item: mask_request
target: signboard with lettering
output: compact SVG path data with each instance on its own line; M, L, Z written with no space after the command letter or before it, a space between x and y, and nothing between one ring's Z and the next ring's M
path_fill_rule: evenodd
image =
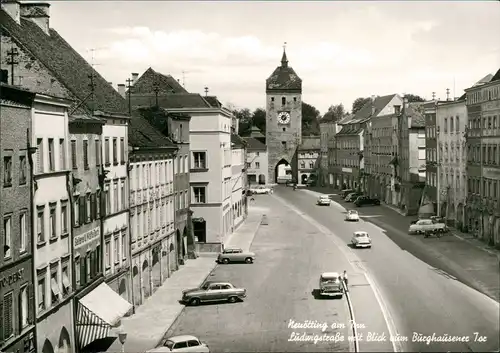
M0 277L0 288L2 288L13 285L15 283L23 279L24 271L23 267L13 273L12 274Z
M74 244L75 248L77 248L89 243L100 236L100 232L99 228L95 228L91 230L79 235L75 236Z
M496 179L500 178L500 169L495 168L491 168L483 167L483 175L485 178L492 179Z

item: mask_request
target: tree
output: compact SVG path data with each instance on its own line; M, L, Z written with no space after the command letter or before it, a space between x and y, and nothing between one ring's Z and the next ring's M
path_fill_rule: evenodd
M337 122L344 118L347 114L344 107L342 103L341 104L335 105L331 105L328 109L328 111L324 114L323 119L326 121L330 121Z
M302 102L302 136L315 135L319 135L319 121L320 113L315 107L304 102Z
M421 97L417 95L411 94L407 94L403 97L407 98L409 103L414 102L423 102L426 100Z
M233 113L238 121L239 121L238 125L239 125L238 133L241 137L242 136L250 131L252 122L252 114L248 108L243 108L245 109L232 109Z
M264 135L266 131L266 110L262 108L256 108L253 113L252 116L252 125L253 125L259 128Z
M358 112L367 102L371 101L371 98L369 97L359 97L353 102L352 107L352 114L354 114Z

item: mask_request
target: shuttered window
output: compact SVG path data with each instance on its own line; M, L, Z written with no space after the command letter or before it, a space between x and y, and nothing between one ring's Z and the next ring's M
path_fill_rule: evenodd
M120 158L121 164L124 164L125 162L125 151L124 138L120 138Z
M66 168L66 161L65 141L64 139L60 139L59 142L59 167L61 170L65 170Z
M110 164L110 140L109 138L105 138L105 164L108 165Z
M89 144L88 140L83 140L83 153L84 169L88 170L89 168L89 158L88 160L89 152Z
M43 173L44 168L43 165L43 139L39 138L38 140L37 138L37 152L36 150L37 173Z
M112 143L113 143L112 150L113 148L112 154L113 152L113 163L114 165L118 164L118 149L117 144L118 146L117 139L118 138L113 138Z
M72 140L71 143L71 155L72 165L72 169L77 169L77 144L76 140Z
M101 152L102 154L101 147L101 141L98 139L96 139L95 142L95 152L96 166L100 166L101 164L101 158L102 160Z
M13 333L13 293L11 292L5 295L4 294L3 303L3 333L4 339L8 339Z
M79 197L79 218L80 224L84 224L86 219L85 211L86 209L86 200L85 196L81 196L83 197Z

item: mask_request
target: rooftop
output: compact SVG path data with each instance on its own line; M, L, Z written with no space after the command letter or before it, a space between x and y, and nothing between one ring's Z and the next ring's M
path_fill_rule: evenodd
M247 150L248 152L257 151L267 151L267 147L265 144L253 137L244 137L244 139L247 144Z
M180 93L176 94L158 94L158 103L159 107L167 109L182 108L209 108L213 107L199 94L193 93ZM131 96L132 107L150 107L156 105L156 94L145 93L141 94L132 93Z
M159 148L166 147L176 149L177 147L172 141L160 132L142 116L141 111L134 111L130 120L128 128L128 144L134 147L145 148Z
M132 89L132 93L154 93L156 89L160 93L188 93L188 91L174 78L170 75L165 75L158 72L149 67L137 80Z
M302 81L295 72L292 67L288 67L288 61L285 50L284 50L281 62L281 65L276 68L268 79L266 79L266 91L280 90L291 91L301 91L302 87Z
M299 150L319 150L321 147L320 141L320 137L319 136L315 136L313 137L302 137L302 142L300 146L299 145Z

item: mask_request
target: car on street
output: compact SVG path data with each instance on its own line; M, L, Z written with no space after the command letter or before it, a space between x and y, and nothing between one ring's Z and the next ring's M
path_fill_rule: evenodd
M410 225L408 231L409 234L422 234L426 232L436 232L445 233L449 230L445 223L435 221L431 219L421 219L416 222Z
M372 244L372 241L368 233L364 231L355 231L351 240L351 242L352 246L356 248L361 247L366 247L371 248Z
M320 275L319 282L319 296L324 296L343 297L343 287L340 275L336 272L325 272Z
M246 297L246 289L242 288L238 288L228 282L216 282L210 281L200 287L182 291L182 297L181 302L190 305L195 306L205 302L215 302L226 301L230 303L234 303Z
M355 206L360 207L366 205L380 205L380 200L376 198L372 198L368 196L360 196L356 198L354 202Z
M318 197L317 201L317 205L323 206L322 205L330 206L331 204L331 200L328 195L322 195Z
M345 199L349 194L354 192L354 190L350 189L343 189L342 191L341 189L340 196L343 198L341 199Z
M356 222L360 220L359 213L355 210L349 210L346 215L345 220L346 221L356 221Z
M346 196L344 200L347 202L353 202L360 196L362 196L362 193L358 192L352 192Z
M218 256L216 262L226 264L237 262L244 262L249 264L253 263L256 257L255 253L247 251L244 251L240 248L225 248Z
M250 192L253 194L270 194L272 193L272 189L263 185L259 186L250 188Z
M147 353L168 352L196 352L209 353L210 351L208 345L200 340L196 337L191 335L180 335L171 337L165 340L162 345L154 349L146 351Z

